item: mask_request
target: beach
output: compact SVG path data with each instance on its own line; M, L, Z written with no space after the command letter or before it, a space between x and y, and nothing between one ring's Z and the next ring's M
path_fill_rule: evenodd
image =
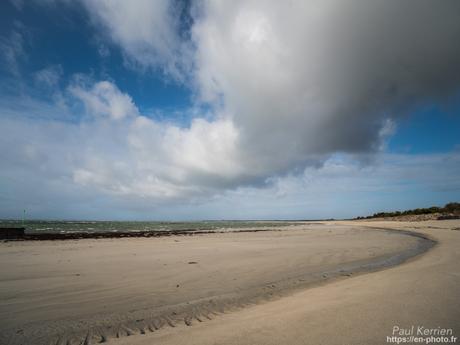
M303 225L255 232L229 232L153 238L91 239L60 241L12 241L0 243L0 319L0 344L95 344L101 342L118 344L384 344L395 326L406 327L412 325L452 328L457 336L460 317L460 268L460 222L456 220L411 222L348 221L307 223Z
M460 344L460 0L350 1L332 0L246 1L135 0L3 0L0 9L0 345L345 345Z

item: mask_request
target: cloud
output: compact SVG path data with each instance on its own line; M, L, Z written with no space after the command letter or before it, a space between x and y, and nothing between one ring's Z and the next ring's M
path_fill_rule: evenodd
M50 88L56 88L63 74L63 70L61 65L53 65L42 69L36 72L35 73L34 77L36 82L39 83L44 86Z
M143 0L127 2L122 0L102 0L98 1L82 0L83 4L96 26L100 27L113 43L121 47L129 63L136 67L159 69L175 79L181 81L184 77L184 72L190 61L187 61L188 45L181 38L180 32L181 20L181 14L183 7L180 2L174 2L166 0L151 1Z
M82 101L88 113L94 116L107 116L113 119L121 119L130 116L135 116L139 115L138 109L134 104L130 96L121 92L118 88L108 81L101 81L96 83L89 89L85 88L85 86L78 84L69 86L69 90L72 95L81 101Z
M431 1L374 1L370 2L327 0L323 1L239 1L225 2L205 1L202 14L193 27L193 37L196 44L196 84L203 101L222 105L231 116L241 135L241 146L245 148L247 164L257 164L268 173L288 171L313 159L336 152L362 153L379 151L383 132L390 120L397 120L418 106L432 102L445 102L448 97L459 91L460 81L460 47L456 42L460 39L459 2L448 0L434 7Z
M365 2L358 0L294 1L288 2L252 0L224 2L204 1L187 8L174 1L149 2L97 1L83 1L92 19L130 59L143 66L159 66L169 73L187 79L199 102L212 107L216 114L225 113L238 133L238 152L242 172L261 181L273 175L281 174L310 165L319 165L336 151L360 154L379 151L390 132L388 126L417 107L430 103L443 103L460 89L460 49L457 43L460 39L459 4L454 0L447 0L434 8L430 0L388 1ZM184 10L188 11L190 36L184 36L180 24Z
M456 199L460 190L458 175L460 167L460 156L458 152L421 155L399 155L380 153L374 157L373 165L362 165L351 155L333 155L320 168L310 167L299 173L272 177L270 183L260 186L229 185L222 189L222 173L230 174L227 181L234 181L239 172L225 163L232 146L234 129L228 128L229 123L221 122L220 127L205 121L181 130L140 116L127 118L121 121L105 117L84 124L36 118L18 120L17 114L11 114L12 118L0 117L0 125L3 130L0 145L9 149L0 151L2 166L0 173L0 217L12 217L25 207L31 217L44 218L127 219L196 219L312 218L351 217L381 211L443 204ZM211 138L228 137L228 146L213 148ZM215 165L203 166L203 161L214 161ZM204 141L202 132L212 132ZM199 150L209 145L212 149Z
M458 198L460 190L460 180L456 177L460 164L459 151L441 154L412 155L380 153L373 156L373 165L361 165L353 156L341 154L330 157L321 168L308 167L303 173L274 178L271 185L258 189L247 187L227 192L217 201L212 201L220 206L215 210L217 214L224 214L225 205L232 209L235 218L261 218L312 219L336 217L343 218L367 215L384 210L402 210L412 207L428 207L434 205L442 205Z
M18 100L13 98L0 104L1 122L4 133L3 144L12 148L1 157L4 163L21 170L27 170L42 167L51 179L61 175L66 181L114 195L146 197L153 200L189 198L212 194L226 188L236 187L244 175L239 164L236 147L238 136L232 122L222 116L212 121L199 118L193 120L189 127L180 127L171 123L155 121L140 114L129 95L122 92L110 81L91 82L78 78L62 93L67 109L35 101L23 102L21 107L17 107ZM64 112L73 110L78 112L82 106L88 115L76 121ZM24 135L28 140L17 141ZM42 112L48 113L47 117L42 116Z
M65 95L67 104L78 103L84 105L93 116L80 121L62 121L59 107L40 109L43 105L33 102L19 109L9 108L2 104L0 122L3 132L1 145L10 149L2 151L0 158L5 168L3 172L4 181L15 179L33 180L42 179L44 186L49 186L57 193L56 184L61 186L63 191L81 189L83 195L95 197L111 196L125 206L128 201L133 204L129 207L137 212L143 208L142 201L154 208L165 204L182 205L193 203L199 205L208 204L209 200L219 200L224 206L229 199L236 202L254 200L251 195L261 196L268 203L284 202L293 198L301 205L300 198L332 197L335 192L346 194L365 192L397 191L402 180L408 185L415 183L422 190L432 188L456 190L460 188L456 174L460 161L457 153L415 157L378 154L371 165L361 165L353 155L334 155L324 161L322 167L310 166L295 173L279 176L274 175L259 182L261 176L257 174L257 167L247 167L241 157L240 134L230 119L222 114L215 120L194 119L189 127L180 127L172 123L159 122L140 114L129 96L120 91L115 85L107 81L86 83L72 83ZM48 118L34 114L38 111L55 112ZM13 183L18 187L22 183Z
M10 2L16 9L20 11L21 10L23 9L24 5L24 1L22 0L10 0Z
M3 36L0 37L0 61L3 60L3 69L15 76L19 75L20 71L19 66L19 62L25 58L26 56L24 47L25 43L24 30L24 26L19 22L15 22L15 29L10 32L9 35Z

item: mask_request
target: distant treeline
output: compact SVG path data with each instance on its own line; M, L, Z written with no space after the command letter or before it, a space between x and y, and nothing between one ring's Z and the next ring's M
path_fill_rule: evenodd
M409 215L414 215L433 214L437 213L444 214L449 214L460 215L460 203L452 202L447 204L443 207L439 207L435 206L427 208L419 208L410 210L402 211L386 212L382 212L376 213L370 216L364 217L357 217L357 219L383 218L386 217L393 217Z

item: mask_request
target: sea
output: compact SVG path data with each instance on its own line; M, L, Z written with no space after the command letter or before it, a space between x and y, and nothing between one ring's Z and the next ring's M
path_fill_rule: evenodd
M126 232L149 231L174 231L178 230L187 231L214 231L237 230L270 228L284 226L294 226L302 224L301 222L291 221L246 221L224 220L199 221L189 222L155 221L71 221L29 220L24 222L20 220L0 220L0 227L24 227L27 233L59 233L84 232L88 233L95 232Z

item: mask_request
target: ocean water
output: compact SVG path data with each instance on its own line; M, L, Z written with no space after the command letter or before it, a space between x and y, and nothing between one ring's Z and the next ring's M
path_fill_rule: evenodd
M140 231L172 231L177 230L196 231L205 230L210 231L215 230L256 229L271 228L279 226L299 225L301 222L275 221L209 221L187 222L172 222L150 221L34 221L33 220L23 222L27 233L58 233L81 232L131 232ZM22 221L15 220L0 220L0 227L22 227Z

